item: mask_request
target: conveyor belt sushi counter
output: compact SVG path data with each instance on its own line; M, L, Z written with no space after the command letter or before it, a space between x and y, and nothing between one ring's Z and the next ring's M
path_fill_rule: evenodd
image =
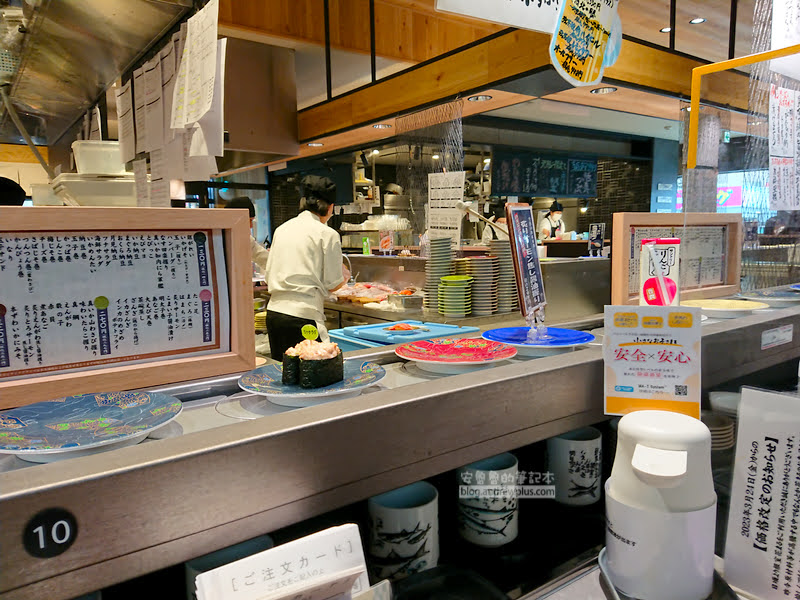
M296 524L401 485L441 474L476 460L527 445L582 426L603 421L601 347L589 345L577 351L539 358L517 357L490 367L448 374L419 369L419 363L396 356L395 345L346 355L347 362L376 363L386 374L377 382L368 382L361 394L300 409L284 405L305 402L272 402L238 388L239 373L156 388L182 401L180 416L139 445L47 464L33 464L10 455L1 460L0 503L2 557L0 597L12 599L31 598L66 599L156 570L247 539ZM703 329L703 387L713 388L731 380L782 369L796 372L800 343L795 335L791 342L762 351L762 333L785 325L800 329L800 309L769 310L740 319L705 322ZM61 509L71 515L78 532L68 550L49 558L33 556L23 544L23 534L31 519L49 509Z
M445 492L455 469L510 450L533 466L541 442L592 423L611 430L603 411L602 319L567 320L549 331L550 348L515 337L519 316L495 317L445 344L428 341L427 323L381 324L358 334L380 337L381 345L342 354L329 344L302 344L288 357L286 382L279 363L255 369L248 220L236 211L177 210L167 219L162 209L40 209L7 209L0 228L0 409L0 599L68 600L96 590L107 590L116 584L136 580L204 555L269 533L279 544L333 524L358 521L366 498L421 480L436 481L440 491L442 564L456 557L489 564L496 557L488 548L452 544L455 497ZM740 317L702 322L702 380L705 391L751 383L796 386L800 344L800 306L736 313ZM520 545L541 550L529 564L508 553L504 557L528 578L547 557L571 558L603 540L603 520L582 520L578 511L549 514L544 500L520 508ZM503 592L531 593L529 583L505 576ZM478 536L495 532L485 524L473 523ZM145 592L158 598L172 596L150 587Z

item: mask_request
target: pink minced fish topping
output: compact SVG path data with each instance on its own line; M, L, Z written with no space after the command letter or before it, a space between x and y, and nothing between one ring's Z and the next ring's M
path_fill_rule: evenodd
M303 360L321 360L334 358L339 355L340 349L336 343L327 343L310 340L305 340L286 351L286 355L297 356Z

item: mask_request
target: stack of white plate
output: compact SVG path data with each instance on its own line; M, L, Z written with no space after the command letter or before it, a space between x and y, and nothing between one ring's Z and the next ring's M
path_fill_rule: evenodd
M472 305L472 295L471 288L473 277L464 275L442 276L438 294L439 313L448 317L464 317L471 313Z
M712 442L711 449L714 451L726 450L732 448L735 444L735 421L729 417L718 413L703 411L701 415L701 420L710 429Z
M735 392L715 391L709 393L709 399L713 412L724 415L732 419L735 423L738 417L738 408L741 401L741 392Z
M494 256L478 256L455 260L456 274L468 275L473 277L472 288L472 316L490 316L498 311L498 286L497 277L499 273L499 259Z
M498 305L496 313L507 313L519 309L519 303L510 241L506 240L494 240L490 241L491 256L497 257L499 268L497 276L498 292Z
M430 240L430 254L426 264L426 278L424 304L424 308L435 311L438 309L438 292L441 277L450 275L452 271L453 254L452 247L452 240L449 238L439 238Z

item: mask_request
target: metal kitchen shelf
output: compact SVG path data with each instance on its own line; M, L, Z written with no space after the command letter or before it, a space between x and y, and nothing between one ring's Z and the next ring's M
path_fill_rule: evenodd
M428 380L305 409L287 411L251 421L233 423L92 456L0 473L0 573L0 598L12 600L27 598L66 599L144 574L362 500L371 495L459 467L477 459L530 444L603 419L601 349L597 346L577 352L515 363L461 375ZM790 343L761 351L762 332L789 324L800 332L800 309L785 309L703 326L703 371L705 388L800 357L800 338L794 335ZM47 560L27 555L21 542L24 526L39 510L60 506L75 515L79 529L76 541L65 553ZM180 390L184 401L231 394L236 376L204 381ZM369 356L390 364L397 361L390 349L366 350L353 356Z

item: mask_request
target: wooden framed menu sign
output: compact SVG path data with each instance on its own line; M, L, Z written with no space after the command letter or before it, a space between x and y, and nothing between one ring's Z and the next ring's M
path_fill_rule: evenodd
M532 317L546 305L546 299L542 273L537 250L537 238L532 209L528 204L520 203L506 203L506 213L518 291L520 300L520 308L524 317Z
M252 297L249 240L249 216L242 211L131 208L17 207L0 209L0 409L80 393L126 390L253 369L255 356L251 314Z
M728 296L740 292L741 258L743 239L743 222L740 214L713 213L616 213L613 220L611 300L612 305L638 304L640 280L640 253L642 240L657 238L680 238L680 294L682 300Z

